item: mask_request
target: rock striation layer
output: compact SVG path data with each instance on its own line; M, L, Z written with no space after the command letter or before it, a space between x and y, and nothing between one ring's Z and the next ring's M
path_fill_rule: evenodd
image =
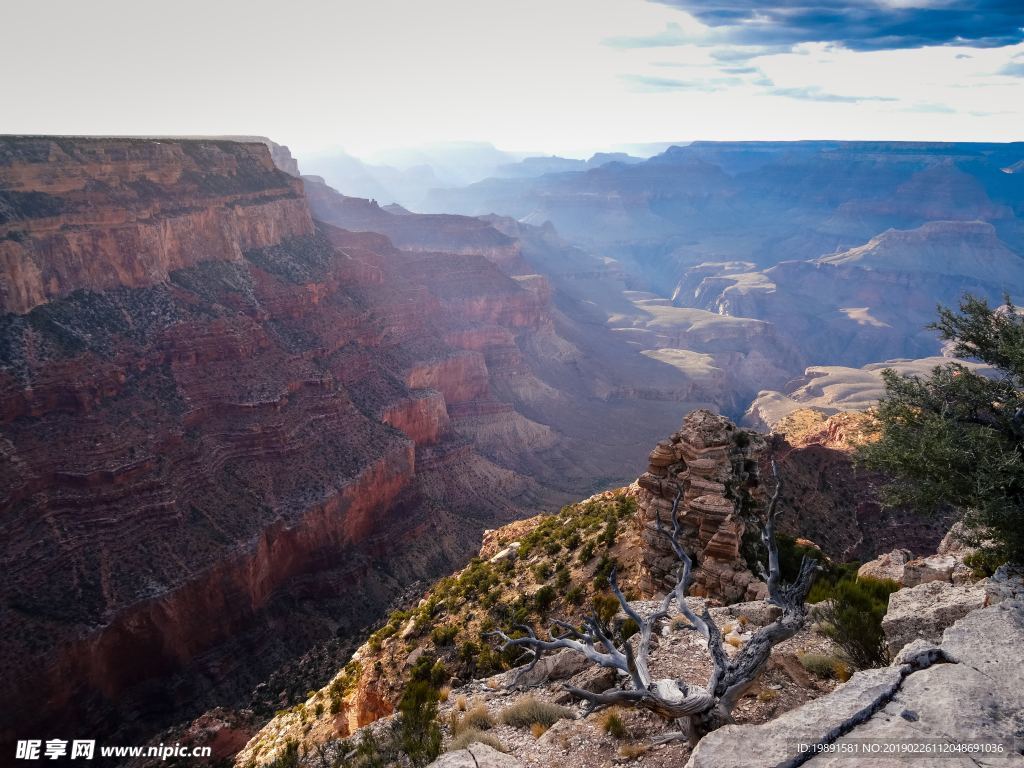
M80 289L100 291L117 287L143 287L165 281L172 271L209 261L240 261L244 251L278 245L286 239L313 235L313 224L301 190L301 183L277 170L263 145L210 140L194 141L107 139L11 138L0 140L0 312L22 312Z
M481 255L397 250L386 238L313 223L300 182L275 167L266 144L218 140L13 138L0 138L0 618L7 631L0 642L1 722L89 734L145 731L217 700L241 695L277 665L327 637L352 635L381 612L403 584L448 572L475 549L481 531L539 505L568 501L562 491L531 481L518 472L559 453L561 438L495 398L495 381L530 375L519 348L550 329L548 294L507 275Z
M767 589L751 572L741 556L742 538L746 528L739 499L755 494L764 498L759 482L759 457L767 447L763 437L750 431L739 429L726 418L705 410L697 410L685 416L681 429L651 451L648 470L636 481L642 490L638 500L638 514L645 527L645 563L653 580L649 588L655 592L675 583L674 575L678 562L667 537L658 531L658 518L666 530L670 529L672 508L678 498L678 515L684 530L684 544L698 565L691 594L712 596L728 600L761 598Z

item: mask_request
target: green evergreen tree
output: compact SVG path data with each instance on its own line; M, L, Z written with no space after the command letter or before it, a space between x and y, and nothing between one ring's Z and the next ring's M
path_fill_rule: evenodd
M987 557L1024 563L1024 319L1007 296L1005 308L991 308L985 300L966 294L957 310L939 307L939 320L931 326L947 341L952 341L957 357L982 361L994 369L995 375L982 375L957 362L935 368L928 377L902 376L891 370L883 372L886 392L875 413L875 440L860 447L858 455L865 465L888 475L887 500L929 513L949 504L963 512L973 545L981 547Z

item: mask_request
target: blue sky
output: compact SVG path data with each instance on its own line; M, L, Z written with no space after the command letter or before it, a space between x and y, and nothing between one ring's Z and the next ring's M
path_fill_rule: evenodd
M391 147L450 140L486 140L506 149L581 155L627 143L699 139L799 139L1024 140L1024 3L993 0L972 3L901 0L841 4L826 0L755 5L737 0L521 0L513 4L482 0L335 2L321 0L153 3L123 0L6 0L4 46L0 47L1 132L173 134L255 133L269 135L301 152L337 145L364 156Z

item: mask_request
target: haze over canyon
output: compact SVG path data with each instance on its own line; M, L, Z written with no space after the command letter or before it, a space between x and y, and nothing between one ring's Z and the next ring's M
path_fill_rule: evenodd
M3 463L3 720L8 738L28 725L139 737L218 705L277 708L279 692L257 684L300 655L337 638L352 642L408 584L446 574L476 550L482 530L633 480L651 446L688 410L703 405L765 428L804 404L827 414L868 403L880 393L879 363L899 356L901 369L926 370L944 351L924 326L938 302L954 303L965 288L997 301L1024 293L1024 144L702 143L670 149L645 161L611 157L574 170L499 178L430 193L431 206L456 213L421 213L345 195L299 169L286 149L263 139L0 139Z

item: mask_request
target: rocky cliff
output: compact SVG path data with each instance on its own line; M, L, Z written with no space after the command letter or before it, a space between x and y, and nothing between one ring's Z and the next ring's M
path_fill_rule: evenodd
M607 589L607 574L615 564L624 593L641 600L662 596L675 583L678 560L656 522L671 528L671 509L677 498L684 545L694 558L693 600L714 610L726 632L744 633L742 616L764 621L772 609L763 602L768 587L750 570L765 500L775 488L769 461L774 458L785 487L779 502L781 536L818 548L835 561L872 557L891 548L893 542L922 554L931 553L949 527L948 519L914 524L908 513L881 511L874 489L853 471L849 449L859 438L856 416L845 414L826 420L813 414L788 425L789 433L768 435L738 427L726 418L701 408L686 415L679 429L650 451L648 468L632 486L602 493L554 513L520 521L486 533L482 549L468 567L433 585L413 609L394 611L329 683L266 724L236 757L236 766L269 765L293 742L307 756L338 745L358 730L392 714L414 666L424 657L442 665L454 691L448 696L488 694L483 698L497 702L522 693L503 692L472 678L511 679L504 670L517 660L494 653L483 633L495 627L529 624L540 630L556 618L572 623L596 608ZM817 652L829 644L808 630L780 650L769 677L782 674L790 696L766 708L752 703L743 720L758 722L821 693L791 653L797 648ZM572 677L593 691L614 685L615 675L562 656L545 659L532 682ZM694 647L680 649L666 629L658 642L677 652L699 653ZM692 674L703 662L677 660ZM561 690L547 691L565 704L571 699ZM517 746L534 758L532 740ZM599 734L590 734L596 748L603 748ZM773 702L775 694L766 694L757 703ZM813 542L796 539L803 534L815 537Z
M560 450L560 437L494 398L495 382L530 376L517 345L550 328L546 292L504 274L480 255L399 251L382 235L358 235L313 222L299 182L275 168L265 144L216 141L28 138L0 140L1 253L0 382L0 504L4 640L0 643L5 727L57 725L84 733L140 732L213 702L240 696L279 664L330 636L351 637L408 582L449 571L473 550L483 527L566 498L564 487L545 486L518 473Z
M137 288L164 282L172 271L211 261L239 261L244 251L274 246L288 239L313 235L313 224L299 182L277 171L263 145L218 141L192 141L108 139L3 138L0 147L0 311L20 313L80 289L99 291L120 287Z
M749 512L763 506L776 481L769 465L773 459L783 486L779 500L779 530L785 536L806 538L835 561L866 560L900 545L915 554L932 553L953 522L949 513L931 519L882 505L879 495L880 476L854 469L851 448L864 439L864 414L844 413L827 418L815 411L799 411L777 426L778 431L767 437L755 431L738 428L727 419L704 409L687 414L680 429L650 452L648 471L639 477L638 513L644 525L644 560L650 578L646 589L655 593L673 582L676 559L665 536L658 533L658 518L668 527L676 497L684 535L697 566L693 593L727 601L764 598L764 586L751 569L761 524Z

